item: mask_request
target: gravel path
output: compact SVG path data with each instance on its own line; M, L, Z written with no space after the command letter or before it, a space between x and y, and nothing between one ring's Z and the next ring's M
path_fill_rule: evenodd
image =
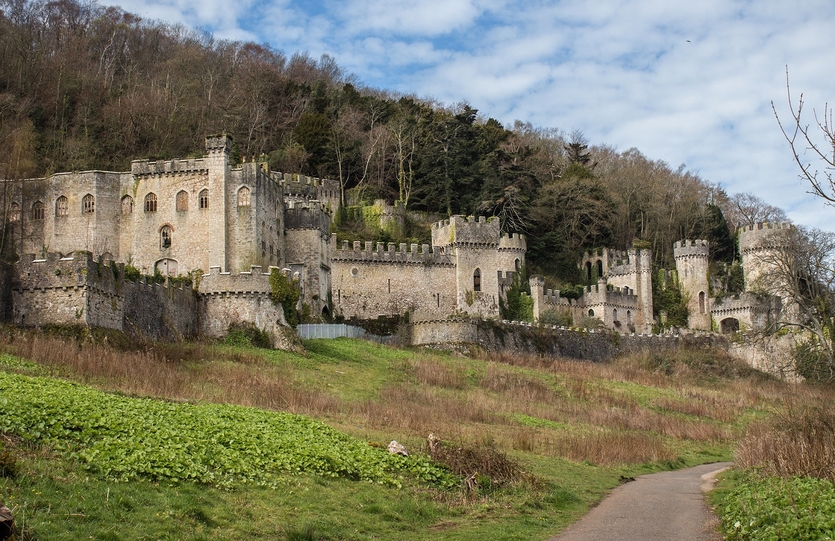
M714 463L687 469L641 476L616 488L610 495L578 522L549 541L718 541L723 537L715 531L719 521L706 504L702 493L711 489L714 476L728 467L731 463Z

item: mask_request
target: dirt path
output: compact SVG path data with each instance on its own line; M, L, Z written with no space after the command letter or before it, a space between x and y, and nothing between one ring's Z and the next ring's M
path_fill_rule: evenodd
M723 539L716 531L718 520L705 503L702 492L712 488L712 481L716 474L730 466L730 463L714 463L677 471L659 473L642 476L617 488L579 522L549 541L713 541Z

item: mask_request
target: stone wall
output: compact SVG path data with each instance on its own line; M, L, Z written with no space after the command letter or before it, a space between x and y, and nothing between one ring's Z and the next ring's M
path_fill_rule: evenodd
M476 344L488 351L563 357L594 361L606 361L622 353L676 349L685 346L704 346L708 345L727 347L728 342L725 337L713 334L675 336L623 334L606 331L579 331L561 327L532 325L492 320L427 320L413 322L410 326L412 345L431 345L455 343L465 343Z
M424 244L419 251L417 244L401 244L398 251L392 242L385 246L379 242L374 250L371 242L344 242L341 249L336 249L336 239L333 235L331 243L331 287L334 312L348 319L374 319L382 315L390 316L403 314L408 311L412 314L453 314L457 307L457 295L454 263L450 256L431 249Z

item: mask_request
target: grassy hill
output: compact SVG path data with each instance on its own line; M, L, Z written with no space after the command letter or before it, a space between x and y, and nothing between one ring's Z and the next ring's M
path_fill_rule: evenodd
M640 473L728 459L747 424L785 410L786 397L818 395L764 377L718 352L690 350L664 356L638 355L603 365L562 359L477 355L465 357L443 352L400 350L348 339L306 342L307 355L237 346L201 344L130 345L113 335L100 339L27 333L8 329L0 339L0 500L12 509L21 528L18 539L426 539L546 539L580 516L622 480ZM384 450L391 439L405 444L410 457L391 456ZM431 449L426 440L431 432L442 441Z

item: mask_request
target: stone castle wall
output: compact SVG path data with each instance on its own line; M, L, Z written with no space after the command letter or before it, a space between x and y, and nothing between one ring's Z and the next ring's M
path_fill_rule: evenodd
M424 244L419 249L417 244L400 244L397 251L394 243L378 243L375 250L372 242L344 242L340 250L336 248L336 237L332 236L331 245L331 287L334 312L348 319L374 319L381 315L402 315L406 312L429 314L451 314L456 310L457 294L455 279L455 264L450 256Z
M692 329L711 331L711 315L708 278L709 250L709 242L704 240L684 240L674 243L674 254L680 287L688 299L688 327Z

